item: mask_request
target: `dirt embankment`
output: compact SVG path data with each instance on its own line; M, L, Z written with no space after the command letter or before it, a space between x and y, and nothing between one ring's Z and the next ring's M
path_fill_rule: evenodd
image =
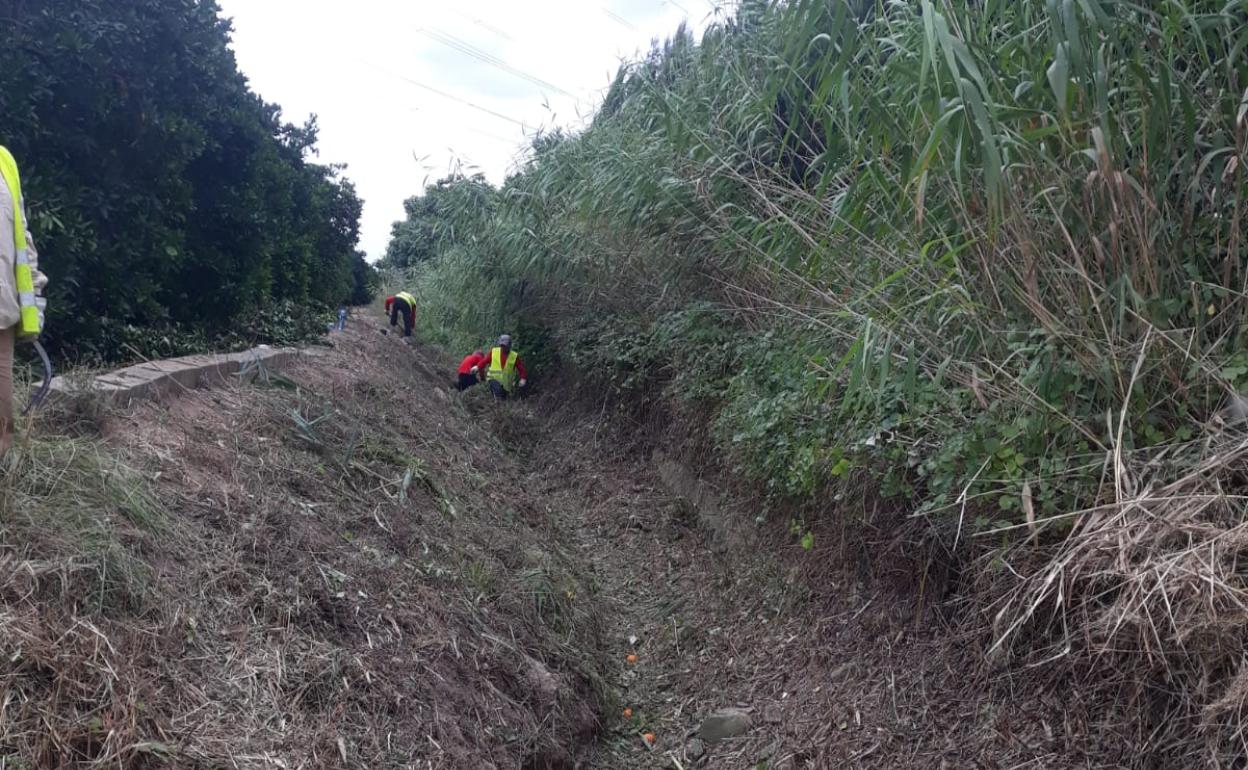
M960 631L956 608L936 602L920 580L884 581L831 532L820 532L809 553L788 536L778 516L732 500L724 479L701 478L677 456L655 456L653 443L576 411L558 391L499 408L480 393L451 393L449 360L434 349L409 347L364 319L288 370L243 386L194 390L125 412L88 408L47 418L0 486L0 767L399 767L512 769L1130 766L1128 738L1088 738L1070 692L1048 691L985 673L979 642ZM885 561L908 566L915 556L898 543Z
M602 728L601 607L583 580L585 556L571 549L548 509L523 488L521 464L483 427L501 420L503 437L514 431L510 416L472 413L486 404L450 398L448 377L430 363L430 352L410 349L361 321L291 368L245 386L192 390L124 412L79 407L39 425L4 485L0 574L0 767L355 767L572 768ZM57 495L69 485L94 493Z

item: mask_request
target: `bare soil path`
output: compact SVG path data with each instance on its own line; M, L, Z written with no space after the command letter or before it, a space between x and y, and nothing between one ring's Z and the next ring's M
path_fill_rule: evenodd
M776 518L737 502L680 464L676 481L658 468L674 464L590 418L571 416L553 401L528 405L536 450L526 453L524 488L545 506L590 573L584 577L604 611L602 650L611 658L601 666L617 701L606 705L605 730L583 766L588 770L652 769L785 770L836 768L1087 767L1079 725L1063 724L1062 693L1020 698L983 677L976 638L959 639L957 626L911 585L880 580L891 564L900 576L914 577L909 553L881 550L871 579L858 568L864 558L837 544L833 532L821 532L812 551L805 551Z
M618 446L597 425L575 424L554 429L544 451L530 463L526 486L547 500L592 571L588 579L606 608L605 646L612 658L605 667L617 696L604 734L586 768L792 768L808 766L807 757L788 749L781 724L788 722L798 734L804 719L786 713L786 700L798 694L787 692L795 659L786 652L795 646L805 649L809 644L780 621L804 595L779 562L769 558L753 558L721 541L687 500L673 494L661 479L650 456ZM709 714L736 709L730 736L716 742L698 734Z

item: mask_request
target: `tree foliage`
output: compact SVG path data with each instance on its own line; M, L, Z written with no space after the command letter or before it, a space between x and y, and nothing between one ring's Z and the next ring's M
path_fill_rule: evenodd
M19 158L34 233L50 283L49 341L67 355L116 358L137 329L167 329L170 334L264 336L242 320L269 305L283 302L299 313L367 295L368 269L356 251L361 203L352 184L341 177L341 169L312 162L317 135L315 117L297 126L251 91L228 46L230 29L213 0L15 0L0 11L0 140Z
M381 265L385 268L408 268L415 267L432 258L448 245L459 239L470 239L472 233L456 231L463 223L457 212L473 212L473 218L487 217L494 204L494 191L481 174L470 176L454 174L438 181L420 195L409 198L404 202L405 219L393 224L390 244Z

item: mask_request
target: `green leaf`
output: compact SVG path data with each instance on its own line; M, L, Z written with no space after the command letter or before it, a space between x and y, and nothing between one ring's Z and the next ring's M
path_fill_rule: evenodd
M999 206L1001 186L1002 164L992 121L984 102L979 93L969 81L961 79L964 96L970 103L976 126L980 135L983 154L983 170L988 197L994 207Z
M959 102L955 102L942 114L933 127L919 155L918 162L914 165L910 178L911 183L917 177L927 171L930 164L936 154L943 139L949 124L955 116L961 115L965 107Z
M1069 82L1069 61L1068 44L1064 42L1057 45L1053 60L1046 73L1050 86L1055 95L1059 111L1065 116L1067 109L1067 90Z

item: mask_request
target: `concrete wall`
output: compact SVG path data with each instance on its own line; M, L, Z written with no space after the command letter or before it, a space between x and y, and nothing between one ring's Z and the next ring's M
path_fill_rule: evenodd
M219 355L196 355L144 363L100 375L85 383L71 382L67 377L59 376L53 378L49 394L50 399L72 397L86 392L100 394L113 403L127 404L137 399L151 399L170 393L197 387L252 380L263 370L274 371L283 367L300 355L299 349L261 346L245 352Z

